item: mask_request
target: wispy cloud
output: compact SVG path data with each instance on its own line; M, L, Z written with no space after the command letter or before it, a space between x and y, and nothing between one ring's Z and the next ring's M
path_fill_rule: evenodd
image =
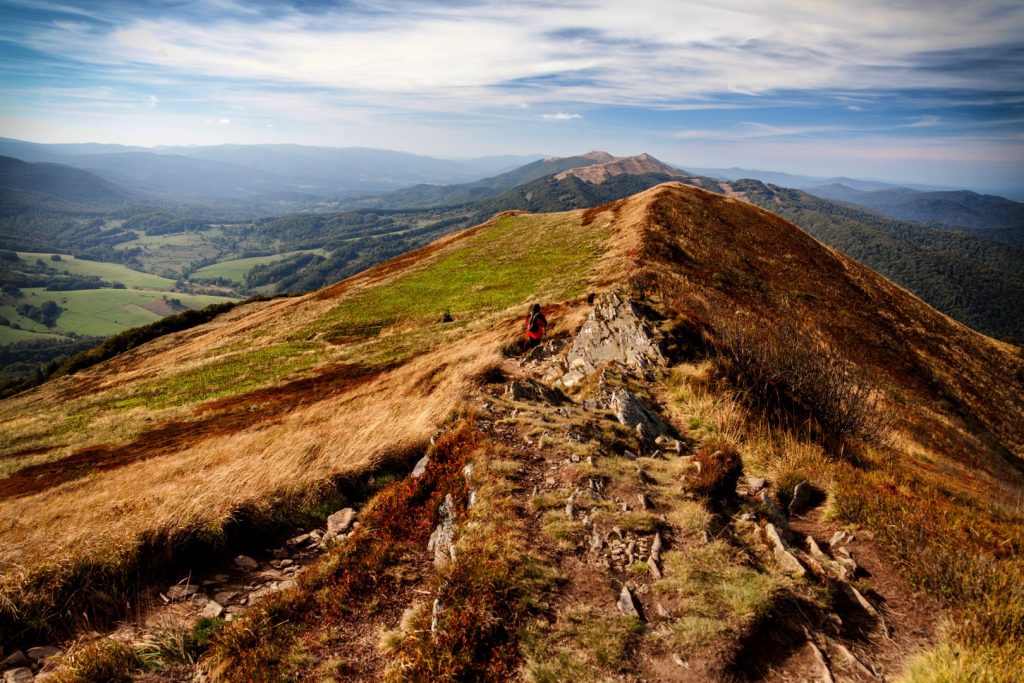
M575 113L558 112L558 113L541 114L541 118L546 120L561 121L569 121L583 118L581 114Z

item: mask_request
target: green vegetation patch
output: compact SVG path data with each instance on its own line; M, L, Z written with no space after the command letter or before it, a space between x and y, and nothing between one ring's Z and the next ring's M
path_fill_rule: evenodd
M23 262L30 264L39 259L43 260L47 266L58 271L66 271L72 275L77 275L97 277L110 283L121 283L130 288L161 290L173 290L175 282L172 280L148 273L137 271L120 264L80 259L64 254L60 255L60 261L51 261L52 254L20 252L19 256Z
M333 336L374 334L382 328L401 320L440 319L447 310L458 320L460 314L498 310L525 303L532 297L560 300L577 296L583 292L589 268L599 254L601 245L608 233L584 227L567 214L505 217L458 244L454 250L420 269L347 299L317 322L316 329L330 328Z
M168 314L187 308L202 308L212 304L235 300L227 297L126 289L102 289L67 291L48 291L37 288L23 289L24 302L37 306L46 301L54 301L64 310L57 319L57 325L60 330L84 335L104 337L156 321Z
M126 394L112 400L107 406L116 409L128 409L140 406L156 409L195 403L241 393L280 381L286 377L313 366L322 359L323 344L315 342L287 342L246 353L240 353L203 366L139 385Z
M213 280L222 279L240 284L244 284L246 275L254 266L272 263L295 255L308 253L323 254L325 250L319 249L313 250L299 250L264 256L227 260L216 263L193 271L189 276L189 280Z

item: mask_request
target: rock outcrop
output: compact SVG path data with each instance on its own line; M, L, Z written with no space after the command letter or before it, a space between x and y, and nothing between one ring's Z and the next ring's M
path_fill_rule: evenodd
M634 304L612 291L602 296L579 331L566 358L567 371L562 378L562 384L567 387L575 386L601 365L611 362L618 362L636 371L642 371L653 365L664 365L665 359L654 338L654 334Z

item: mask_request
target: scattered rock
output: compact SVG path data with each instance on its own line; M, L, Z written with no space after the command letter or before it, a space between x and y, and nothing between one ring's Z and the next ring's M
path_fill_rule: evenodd
M829 543L830 547L834 547L841 543L845 540L846 536L846 531L840 530L835 532L831 538Z
M788 547L773 524L769 523L765 527L765 533L770 543L773 547L775 558L781 568L788 573L794 574L801 577L806 576L807 572L802 563L789 551Z
M428 551L433 551L435 565L440 566L450 559L454 559L454 550L453 546L454 536L454 501L451 494L447 494L439 509L440 521L428 543Z
M591 535L590 544L590 552L596 554L602 550L604 543L603 539L597 527L595 526Z
M210 600L206 604L200 614L201 617L213 619L218 618L224 613L224 607L214 600Z
M848 598L855 602L865 611L872 616L878 618L879 614L874 607L853 585L846 582L840 582L841 588Z
M770 522L779 528L788 528L788 521L785 515L768 494L767 491L762 491L759 499L765 509L766 516Z
M283 548L279 548L272 550L272 556L277 560L288 558L289 554L287 550Z
M246 555L239 555L234 560L235 565L244 570L249 571L256 571L259 567L258 561ZM308 533L306 536L308 539Z
M199 592L199 587L190 583L179 584L169 587L166 593L167 597L172 601L179 601L192 596Z
M555 405L558 405L568 400L566 396L560 390L546 386L531 378L512 381L506 388L506 395L515 400L528 401L540 401Z
M414 478L420 477L425 471L430 459L428 455L424 455L415 465L411 473Z
M432 607L431 626L430 625L431 636L433 637L436 632L438 624L439 616L441 612L441 607L440 598L436 597Z
M330 515L327 520L327 531L329 536L335 537L347 532L352 525L356 518L356 511L352 508L343 508Z
M628 587L624 585L621 591L617 604L619 611L626 616L631 616L642 620L640 605Z
M651 575L655 580L659 580L663 578L663 574L659 565L658 561L657 562L653 556L648 557L647 564L648 570Z
M564 385L570 387L577 384L604 363L616 361L636 370L643 370L653 365L665 364L665 359L653 337L648 325L635 305L622 299L617 293L607 293L602 296L580 329L566 358L569 371L561 378Z
M228 603L235 599L238 595L238 592L233 590L229 590L227 591L221 591L214 594L213 601L214 601L223 605Z
M641 493L637 496L641 510L649 510L651 506L648 498L645 494Z
M309 534L304 533L287 540L286 545L294 547L307 543L311 538Z
M751 476L747 476L746 479L750 494L755 494L765 487L767 481L763 478Z
M655 608L657 613L660 618L667 619L672 619L673 616L669 610L660 602L655 602Z
M0 671L23 666L29 664L30 662L29 658L20 650L14 652L1 661L0 662Z
M830 559L825 554L812 536L808 535L806 539L807 544L810 551L811 555L819 559L826 560Z
M663 548L663 544L660 532L656 532L651 545L650 554L652 558L659 562L661 561L661 552Z
M26 667L20 667L18 668L10 669L4 673L4 683L32 683L34 676L32 670Z
M820 680L824 683L834 683L834 679L829 668L826 660L822 652L813 641L809 639L808 641L808 645L812 652L813 657L816 662L821 673Z
M637 431L638 435L644 443L653 444L656 437L672 430L654 410L653 410L641 399L630 391L623 389L612 391L609 406L620 423Z
M58 648L53 646L40 646L27 649L27 657L36 663L47 658L59 655L62 651Z
M794 488L792 498L787 510L791 516L798 514L807 508L814 496L815 492L810 483L806 479L797 484Z

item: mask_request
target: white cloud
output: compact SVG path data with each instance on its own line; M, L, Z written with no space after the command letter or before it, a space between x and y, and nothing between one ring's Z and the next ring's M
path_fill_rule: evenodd
M918 118L912 122L901 127L910 128L924 128L937 126L939 123L938 117L931 115L926 115Z
M767 92L824 89L853 91L872 88L966 88L1006 90L1006 82L968 70L914 69L925 53L1017 43L1024 20L1024 7L991 0L946 5L938 12L919 2L894 3L865 12L858 3L770 0L760 3L721 2L714 5L636 0L626 5L614 0L581 0L573 4L494 1L473 6L434 6L398 1L375 13L346 8L313 16L284 12L238 20L233 13L220 20L152 19L124 21L106 37L43 30L22 39L35 49L109 66L148 65L183 78L201 76L345 91L351 100L371 104L386 95L389 106L452 111L553 102L677 107L726 93L753 95Z
M146 99L147 105L151 108L155 108L159 102L159 98L154 95L149 95Z
M219 118L218 123L222 125L229 124L231 123L231 119L227 118Z
M560 113L548 114L542 114L541 117L546 120L565 121L581 119L582 115L575 113L558 112Z
M859 112L864 110L864 108L858 105L848 105L846 108L847 110L852 111Z

